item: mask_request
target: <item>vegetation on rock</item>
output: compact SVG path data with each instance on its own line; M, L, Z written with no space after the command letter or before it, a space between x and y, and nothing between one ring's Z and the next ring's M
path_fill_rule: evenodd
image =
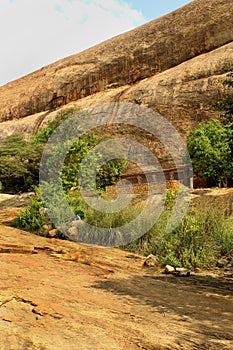
M6 138L0 146L0 181L2 185L3 191L16 193L31 190L38 185L39 179L39 171L41 158L46 144L53 133L64 121L75 113L76 109L67 109L60 112L54 120L49 121L47 126L38 131L29 141L24 140L22 135L14 134ZM102 157L101 153L91 153L90 150L102 140L98 136L93 133L89 133L83 135L72 142L68 141L64 142L60 142L51 150L53 154L48 157L49 166L53 172L54 166L60 156L61 148L68 147L68 151L63 166L61 177L63 182L63 186L65 190L79 186L78 175L82 161L89 153L88 160L83 168L84 186L89 189L91 185L90 180L90 172L96 175L97 189L104 189L106 185L114 184L120 177L121 171L125 165L124 159L113 159L99 166ZM65 135L70 130L63 130ZM89 176L85 176L88 172Z
M227 264L233 265L232 257L233 249L233 223L231 218L226 215L225 208L216 204L216 202L201 202L192 204L191 208L180 224L170 232L166 232L166 226L172 211L176 197L176 192L167 191L164 210L151 230L138 240L125 247L131 250L141 250L144 254L152 253L158 256L161 264L170 264L175 266L198 267L215 266L223 256ZM224 112L221 121L216 120L208 123L200 123L197 129L191 132L188 141L188 148L193 161L194 169L197 174L205 177L210 185L227 185L227 181L233 177L232 162L233 158L232 145L232 104L231 95L227 99L219 101L218 108ZM85 134L70 145L64 163L61 175L62 184L66 192L66 198L76 215L81 216L84 221L95 227L107 227L111 235L112 228L119 227L132 220L142 211L143 201L136 201L126 209L115 214L109 213L105 214L94 210L87 205L79 194L79 183L77 179L82 161L100 139L94 134ZM48 123L46 127L40 130L29 142L25 141L18 135L14 135L3 142L1 146L2 168L0 168L0 179L5 187L7 176L6 169L12 172L7 174L26 188L37 183L39 162L44 146L54 131L74 111L65 111L58 115L57 119ZM89 158L92 168L84 163L84 188L89 189L92 185L85 175L93 171L97 174L96 178L97 186L99 190L119 179L121 171L124 165L124 160L115 160L107 162L101 167L97 165L101 163L101 154L97 153L90 154ZM54 228L53 224L45 214L40 210L43 205L39 191L32 199L30 207L20 213L16 220L17 226L41 235L47 235L45 225ZM53 163L56 163L56 157L60 152L61 144L53 148L55 156L50 158L51 173L53 170ZM11 151L12 167L6 168L7 156ZM225 82L228 87L232 88L232 75L230 75ZM56 191L56 185L49 187L47 191ZM66 212L64 210L61 222L65 220ZM65 238L58 230L57 237ZM19 169L15 165L19 163ZM67 147L66 143L62 147Z
M192 204L190 209L181 222L173 231L167 232L166 227L176 199L177 192L167 191L164 210L151 230L142 237L124 248L143 252L147 254L152 253L158 256L161 264L170 264L174 266L197 267L215 266L223 256L226 264L233 265L232 257L233 249L233 223L231 218L227 216L225 208L215 202L207 201ZM226 105L221 100L221 108L225 112L221 122L217 120L207 123L200 123L198 128L191 133L188 142L188 148L193 160L194 170L200 175L206 177L211 185L226 184L226 180L232 177L232 116L229 111L229 98ZM75 141L67 154L61 176L66 195L66 199L73 209L75 214L80 216L86 222L95 227L107 227L111 236L112 228L119 227L132 220L141 212L143 205L143 200L137 200L126 209L114 214L110 213L103 213L96 211L90 207L79 194L79 184L77 180L77 176L82 161L99 140L95 134L85 134ZM40 210L43 205L39 191L32 199L31 206L20 213L16 220L17 226L41 235L48 235L45 227L55 228L53 224ZM98 169L98 161L102 159L100 154L96 153L90 156L91 163L97 174L97 187L101 190L106 184L110 184L120 177L120 172L124 165L124 161L120 160L112 161ZM29 144L33 145L39 149L46 143L56 127L68 117L64 114L60 114L57 120L50 122L47 127L38 132ZM56 162L56 155L60 152L59 148L54 147L55 158L50 159L52 172L52 164ZM47 192L56 191L56 185L47 188ZM63 234L57 230L57 237L66 238ZM64 210L61 222L65 221L66 211ZM84 185L88 189L92 185L87 181ZM86 173L91 171L86 163Z
M232 128L228 125L223 125L219 120L215 120L208 123L203 122L199 124L198 128L190 133L188 143L188 150L192 160L194 171L198 176L206 179L209 186L227 187L227 180L233 176L232 160L232 154L230 144L233 133Z
M157 256L159 260L163 265L167 264L178 267L185 267L189 268L214 266L218 264L219 259L223 257L228 265L233 267L233 219L226 211L226 207L224 201L220 202L218 198L204 198L197 199L191 203L189 211L184 217L181 223L172 231L166 231L166 226L171 214L177 191L168 190L165 205L165 209L152 229L145 235L136 241L127 246L126 250L141 252L148 254L153 254Z
M132 251L140 252L144 254L153 254L157 256L162 265L170 264L177 267L186 267L188 268L216 266L223 257L226 265L233 266L232 253L233 255L233 220L226 211L225 203L221 202L217 199L203 198L192 202L189 210L179 225L173 231L167 231L166 227L174 206L178 192L171 190L167 190L164 210L153 227L147 233L137 240L122 248ZM67 199L76 214L80 215L84 221L96 228L96 233L98 233L98 227L106 227L109 231L109 236L111 236L112 228L118 227L121 231L121 226L131 221L141 213L145 202L140 198L136 198L132 204L122 211L115 213L103 213L95 210L88 206L82 197L76 193L68 193ZM39 213L42 203L39 193L32 201L31 207L21 212L16 220L17 226L34 232L40 235L47 235L43 227L45 225L53 225L44 214ZM64 234L58 231L56 236L60 238L65 238Z
M38 182L39 167L42 148L37 145L36 147L31 143L24 140L22 135L18 134L13 134L5 139L0 146L0 181L2 185L2 190L6 192L11 192L15 193L24 191L31 190L33 185Z
M201 122L197 128L190 132L187 146L190 155L192 159L194 171L198 176L206 179L208 185L211 186L227 187L229 179L232 183L233 175L233 99L233 94L231 93L225 98L220 100L215 106L223 112L220 121L214 120L207 123ZM226 80L225 79L224 84L230 88L233 88L233 73L229 73Z

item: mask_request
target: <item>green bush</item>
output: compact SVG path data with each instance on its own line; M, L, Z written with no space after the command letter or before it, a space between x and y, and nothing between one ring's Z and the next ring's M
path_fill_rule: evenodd
M165 223L168 218L164 213L160 218L150 233L151 239L150 246L146 253L152 253L158 255L162 264L169 264L177 266L194 267L203 267L215 265L219 259L224 256L231 260L233 249L233 222L225 217L225 208L218 205L216 201L213 202L201 199L197 204L192 204L190 210L176 229L171 232L165 232Z
M228 181L232 179L233 175L232 164L231 141L233 136L232 126L228 125L223 125L219 120L214 120L207 123L203 122L194 130L190 132L187 147L192 160L194 171L197 175L207 180L208 185L212 186L227 187Z
M190 132L187 145L188 150L192 161L195 174L200 178L205 180L208 186L218 186L224 187L231 186L233 182L233 169L232 165L233 161L233 89L233 73L232 71L228 73L226 78L223 83L225 87L229 91L229 95L216 103L214 103L214 107L221 111L220 120L214 120L207 123L201 122L196 129ZM231 67L225 69L232 69L232 64Z
M46 213L41 213L40 209L43 208L43 204L39 189L36 189L36 194L30 197L30 203L28 207L21 210L17 217L15 219L13 225L19 228L36 234L37 235L47 237L49 232L43 227L46 226L52 229L56 228ZM61 231L57 230L56 238L67 239L67 238Z
M90 182L90 174L95 175L97 172L96 181L96 187L103 190L107 185L115 183L120 177L122 169L126 166L124 159L113 159L100 166L102 160L105 156L99 152L90 152L96 145L106 137L104 135L100 138L92 132L83 134L72 141L66 139L66 134L75 136L72 123L65 123L65 120L74 115L78 110L73 108L66 109L58 113L55 119L48 121L48 124L37 132L30 141L24 140L23 136L18 134L14 134L6 138L0 145L0 181L4 191L16 193L31 190L38 185L39 179L40 162L43 152L45 152L45 146L51 136L58 127L60 131L53 137L57 137L57 144L46 150L48 153L43 155L47 156L46 166L50 172L49 176L55 172L63 150L67 150L67 152L60 176L62 178L64 190L68 190L73 187L79 188L80 184L78 179L82 163L82 179L84 187L89 188L94 185ZM110 150L106 149L107 153Z
M2 189L6 192L10 192L14 193L32 190L34 184L38 182L39 165L40 161L41 153L41 148L38 146L36 147L29 142L24 140L22 134L13 134L1 142L0 147L0 181L2 185Z
M137 216L141 211L143 207L142 203L137 201L130 206L117 213L105 213L91 208L77 191L67 193L64 198L61 194L57 184L51 185L42 182L40 190L42 191L45 203L49 210L49 215L52 220L53 217L57 227L65 227L69 222L71 213L69 208L72 208L74 214L79 216L87 223L93 227L93 234L97 235L99 231L98 228L106 227L110 233L103 238L103 245L108 243L111 244L113 229L123 225L137 217ZM45 236L43 225L53 226L47 215L40 214L40 209L43 205L39 189L36 195L31 197L31 202L29 207L21 211L16 219L15 224L18 227L37 234ZM53 200L50 208L50 201L46 202L52 196ZM119 228L119 238L121 233ZM60 232L61 238L63 238L62 234ZM59 205L53 204L55 203L59 203ZM70 207L66 207L68 203Z
M40 210L43 206L41 198L38 194L30 197L30 206L27 208L22 209L16 218L14 224L18 227L27 231L35 233L39 235L41 235L45 236L45 232L43 230L43 225L49 225L50 223L49 219L48 219L47 215L43 214L40 214Z
M129 245L126 248L132 251L137 251L146 255L151 254L157 255L162 265L169 264L178 267L187 267L189 268L215 266L221 257L225 257L230 263L233 255L233 219L226 217L226 206L217 199L213 200L204 198L192 202L189 211L180 224L171 232L166 232L166 226L171 214L175 194L168 191L166 199L166 208L161 215L151 230L142 237Z
M167 193L165 201L165 208L154 226L144 235L123 248L132 251L136 251L145 254L153 254L158 256L159 260L163 265L170 264L177 267L186 267L190 268L215 266L222 257L233 265L233 218L226 215L230 214L226 209L226 204L218 199L213 199L205 197L193 201L188 212L185 216L180 224L171 232L166 231L166 227L172 212L177 194L178 193L170 190ZM60 197L57 197L58 206L54 204L54 208L50 208L50 215L56 217L62 215L57 220L62 224L67 222L70 214L67 210L67 200L76 215L78 215L93 228L91 234L96 237L99 227L104 227L108 229L108 235L102 238L102 245L111 244L113 237L113 228L119 227L119 242L121 242L121 229L120 227L136 218L144 208L144 201L140 198L135 197L131 205L117 213L105 213L92 209L88 205L78 192L74 192L68 194L63 203ZM40 214L40 209L42 206L41 196L38 194L31 198L31 206L20 213L16 220L17 226L40 235L45 235L43 225L52 225L50 221L46 215ZM45 192L49 196L51 191L58 193L55 186L51 188L46 187ZM84 240L86 235L90 235L90 232L84 232L83 235ZM59 208L64 205L64 210L60 212ZM64 234L60 234L59 238L64 238ZM100 242L101 237L97 239ZM142 224L141 222L143 232L143 221ZM129 233L133 236L133 232Z

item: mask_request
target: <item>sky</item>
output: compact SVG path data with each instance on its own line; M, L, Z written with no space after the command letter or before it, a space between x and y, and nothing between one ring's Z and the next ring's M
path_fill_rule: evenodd
M90 47L114 36L125 32L174 10L190 2L192 0L0 0L0 36L1 40L0 61L0 86L34 71L57 60L82 51Z

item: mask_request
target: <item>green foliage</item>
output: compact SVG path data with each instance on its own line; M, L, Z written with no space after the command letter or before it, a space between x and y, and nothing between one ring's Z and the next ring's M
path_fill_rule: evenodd
M43 199L49 214L49 216L40 213L40 209L43 205L40 192L38 190L36 195L31 197L31 203L29 207L21 211L16 219L15 223L17 227L22 228L28 231L33 232L39 235L45 235L43 225L47 225L54 227L50 219L55 223L57 228L63 231L74 217L72 217L72 214L78 215L88 224L92 225L94 234L98 234L98 228L103 227L107 228L110 234L106 234L103 238L103 244L106 244L106 240L111 239L112 231L113 228L118 227L127 223L137 217L141 211L143 206L141 202L135 202L130 206L116 213L104 213L90 207L78 192L71 191L64 195L60 191L59 184L49 184L45 182L41 184L40 189L43 194ZM51 196L53 199L51 202Z
M96 179L97 188L103 189L108 185L114 185L120 178L122 170L124 169L126 165L126 161L123 159L113 159L104 164L103 166L98 169L98 171Z
M233 122L233 94L231 91L228 96L219 100L215 105L215 107L221 111L223 111L223 113L221 116L224 124L232 124ZM233 72L232 72L230 73L229 73L223 83L227 88L231 89L233 86Z
M91 148L94 147L98 139L97 136L90 134L86 134L75 141L70 147L66 157L62 171L62 179L64 187L66 190L72 187L77 188L79 187L79 175L80 169L82 162L87 155L89 161L84 170L82 166L82 183L84 187L88 188L90 187L89 180L91 172L94 173L96 165L98 159L98 155L94 154L90 152ZM59 158L59 152L58 155Z
M223 83L228 90L229 88L229 95L226 97L219 100L215 105L215 107L219 110L223 112L220 117L221 117L222 122L227 128L232 129L233 129L233 90L232 92L233 84L233 72L231 71L227 76ZM231 134L231 136L229 140L229 144L231 151L231 162L233 162L233 134ZM230 68L232 71L232 64Z
M166 211L169 212L173 209L173 207L175 204L178 193L179 192L177 188L176 190L170 189L168 189L166 190L165 203L164 203Z
M70 219L74 216L68 204L69 202L69 194L61 191L62 187L62 183L60 179L60 182L53 183L41 182L40 187L44 203L49 212L49 216L54 223L55 223L57 228L61 228L66 226L70 221Z
M220 110L225 112L221 115L221 116L224 123L233 123L233 95L230 95L223 99L222 99L217 103L214 105Z
M30 205L26 208L22 209L14 221L14 226L36 234L36 235L48 237L48 227L50 231L55 228L54 223L49 219L54 215L58 215L55 211L59 209L55 204L51 210L50 208L50 217L43 211L41 211L43 204L41 194L39 188L35 188L36 193L30 197ZM61 211L62 215L60 218L60 222L64 223L65 217L67 220L67 211ZM56 238L67 239L67 238L61 231L57 230ZM49 191L49 186L47 186L45 190ZM50 189L51 192L51 186Z
M152 229L147 232L146 234L134 241L125 247L128 250L133 251L137 251L142 253L151 254L154 249L156 236L159 240L161 236L164 236L166 231L166 227L172 212L172 210L175 204L178 193L178 190L167 189L166 192L164 202L164 209Z
M164 264L169 264L181 267L183 266L190 267L195 267L197 266L201 267L215 263L213 262L217 252L217 247L212 230L214 222L209 217L209 213L202 213L202 215L198 212L195 211L184 218L179 226L175 230L170 233L165 233L161 241L156 240L157 246L157 254L159 254L161 262Z
M17 227L21 228L27 231L33 232L39 235L43 235L44 236L45 234L43 230L43 225L47 225L51 223L50 222L46 214L40 214L40 210L43 206L42 200L38 192L36 195L30 197L30 204L29 208L23 209L21 210L14 223Z
M233 176L232 161L232 156L230 144L230 140L232 139L233 131L229 125L222 125L220 121L216 120L207 123L203 122L199 124L198 128L191 132L190 131L187 147L192 160L194 171L198 175L207 179L209 184L214 186L223 184L227 185L227 180Z
M79 212L81 209L84 212L83 219L87 224L91 225L91 229L87 227L88 232L83 232L81 237L85 240L87 236L89 241L92 236L95 242L98 240L98 243L104 245L122 245L122 242L128 239L130 240L133 235L134 237L134 231L126 233L124 229L125 228L121 229L121 227L135 219L136 219L141 212L144 206L144 204L141 200L139 201L135 198L130 205L117 212L111 213L106 213L102 211L95 210L86 203L81 196L76 193L70 196L70 204L75 212ZM108 206L108 200L111 199L104 194L101 195L106 201L106 206ZM100 229L105 228L104 236ZM144 226L142 221L142 231ZM130 236L126 237L127 234Z
M211 186L227 186L228 180L232 181L233 177L233 99L233 95L231 90L233 86L233 72L230 72L223 83L229 90L229 95L225 98L220 99L214 106L223 112L221 116L221 121L212 121L208 123L200 123L197 129L191 132L190 133L188 141L188 150L192 159L194 171L198 176L207 180L207 184ZM226 67L227 72L230 67Z
M33 184L38 181L38 175L40 159L41 151L40 147L34 147L31 143L24 140L21 134L13 134L5 139L0 146L0 180L2 184L4 191L11 191L13 192L30 190L33 188Z
M21 134L14 134L3 140L0 146L0 179L4 191L13 193L31 190L38 184L39 176L39 169L42 152L45 145L55 128L71 114L74 111L69 109L59 113L56 119L49 121L47 126L38 131L34 137L30 141L26 141Z
M189 268L215 266L222 257L228 261L232 261L233 247L233 219L226 216L227 212L225 202L221 203L217 200L205 198L195 200L190 209L177 228L169 232L166 231L166 227L174 206L177 194L177 191L167 190L164 210L151 230L142 237L131 243L124 248L128 250L135 251L147 254L151 253L157 255L162 264L170 264L177 267L187 267ZM111 241L111 236L114 228L119 226L119 239L121 238L120 233L120 227L138 217L143 209L145 204L143 200L136 198L131 205L117 213L105 213L97 211L88 206L88 205L78 192L72 192L63 199L60 198L56 185L50 187L46 184L44 190L48 197L52 194L55 201L49 209L49 217L58 217L57 222L60 227L69 221L70 215L69 209L67 209L67 201L75 214L81 216L84 221L97 228L93 232L94 235L98 234L98 227L104 227L108 229L108 234L103 237L103 245L107 240ZM20 213L16 221L17 226L40 235L46 235L43 229L43 225L53 226L47 215L41 214L42 201L39 193L32 197L30 207ZM63 233L58 233L58 237L64 238ZM59 210L62 206L63 210Z
M67 150L66 156L60 176L62 178L64 189L68 190L73 187L78 189L79 185L78 177L81 165L82 163L82 186L90 189L93 185L90 180L96 176L97 189L104 189L106 185L112 184L119 179L122 170L125 164L123 160L117 159L110 160L101 166L99 165L103 155L99 152L91 152L91 149L96 146L100 139L93 133L84 134L80 137L73 140L66 140L67 133L72 136L74 132L72 123L63 123L67 118L72 117L77 110L72 108L61 111L54 120L49 121L47 125L38 131L34 137L29 141L24 140L22 136L17 134L7 137L0 146L0 181L4 190L16 192L31 190L34 186L38 185L40 161L45 146L54 131L60 126L60 133L61 137L57 136L58 140L57 144L53 145L48 152L47 168L50 169L50 173L54 172L57 164L60 160L62 151ZM86 156L88 161L82 162Z
M45 145L52 134L57 127L72 115L77 112L78 112L78 108L67 108L57 113L56 118L49 120L46 126L38 130L34 136L32 138L32 143Z
M121 172L125 165L125 161L120 159L113 159L104 163L104 157L102 153L97 151L92 151L96 144L100 141L96 135L89 133L91 134L84 134L73 142L68 140L53 147L53 152L47 159L46 167L48 170L48 175L53 178L57 175L62 177L63 186L66 191L72 188L77 189L81 187L84 189L92 189L97 188L98 190L103 189L108 185L114 184L120 177ZM61 174L56 174L57 165L60 161L61 154L67 149L68 150L63 165Z
M67 151L61 174L59 174L62 178L64 189L67 190L74 188L78 189L80 185L79 180L81 179L83 188L89 189L93 188L92 179L96 179L96 187L99 189L104 189L107 185L116 183L114 182L119 179L121 172L125 165L124 160L113 159L100 166L103 155L99 152L93 152L92 149L100 142L104 139L104 136L100 139L93 131L88 133L83 134L81 130L78 130L81 137L72 139L75 135L72 123L66 123L62 124L68 117L72 117L77 110L78 109L68 109L59 113L55 120L49 121L47 126L39 131L32 140L34 144L45 144L56 128L60 125L60 131L58 135L55 135L58 140L57 144L53 145L52 150L52 154L49 154L47 165L47 169L51 169L51 173L53 172L59 162L61 153L65 150ZM83 117L89 117L83 111ZM66 134L70 135L70 139L66 139ZM81 175L79 179L80 169L81 171Z
M127 246L128 250L157 255L162 265L169 264L176 267L185 267L189 268L215 266L220 258L223 257L230 261L232 260L233 246L233 219L226 217L226 210L225 203L220 203L217 199L213 200L204 198L195 201L191 206L189 211L177 228L170 232L166 232L166 226L171 214L174 202L174 198L168 191L166 201L166 207L152 229L145 235L141 238Z

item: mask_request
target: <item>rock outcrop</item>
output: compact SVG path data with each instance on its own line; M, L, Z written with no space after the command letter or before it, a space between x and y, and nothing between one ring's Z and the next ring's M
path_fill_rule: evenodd
M143 257L115 249L83 245L68 241L44 238L12 228L0 225L0 260L1 268L0 291L0 350L55 350L59 349L72 350L76 349L87 350L91 349L102 350L116 349L120 350L157 349L177 350L182 349L190 350L199 349L232 349L233 286L231 274L228 270L222 277L210 273L200 273L198 277L178 278L160 273L158 269L142 269Z
M105 104L105 113L112 116L113 110L117 115L122 107L121 102L130 103L137 107L147 107L159 113L171 123L185 140L189 132L201 121L218 117L220 113L213 108L213 103L229 93L228 88L222 84L226 76L233 68L233 32L230 25L233 14L232 0L194 0L189 4L167 15L146 24L132 31L118 36L81 53L59 61L0 88L0 140L13 133L17 132L25 135L27 139L32 135L50 119L54 118L61 109L73 107L81 109ZM111 133L132 138L151 150L156 156L163 168L172 168L176 165L183 166L183 155L166 126L161 131L164 137L174 145L168 151L163 143L138 130L134 132L128 127L115 129L111 124ZM108 110L105 103L113 102ZM177 161L171 158L177 153ZM132 112L128 110L128 116Z
M176 11L146 24L134 30L116 37L81 53L59 61L0 88L0 121L4 121L22 118L37 113L57 108L72 102L105 90L134 84L144 79L158 75L170 68L176 66L201 54L209 52L233 41L233 32L230 24L233 16L232 0L194 0L189 4ZM169 81L164 80L167 87L171 86L171 92L176 76L172 76ZM208 70L204 68L206 80L209 76ZM148 104L154 106L155 101L151 100ZM170 104L170 100L166 102L166 109Z
M61 108L76 107L81 109L107 102L132 102L152 109L160 113L170 121L185 138L188 132L202 120L208 120L217 116L219 112L215 111L212 104L227 93L227 88L223 86L223 82L227 73L231 68L233 60L233 43L230 43L208 53L200 55L181 64L149 78L144 79L133 85L127 85L120 87L111 89L91 95L69 104ZM1 139L15 132L23 133L28 138L40 127L44 125L49 119L53 119L60 109L51 112L47 111L23 118L0 123L0 137Z

